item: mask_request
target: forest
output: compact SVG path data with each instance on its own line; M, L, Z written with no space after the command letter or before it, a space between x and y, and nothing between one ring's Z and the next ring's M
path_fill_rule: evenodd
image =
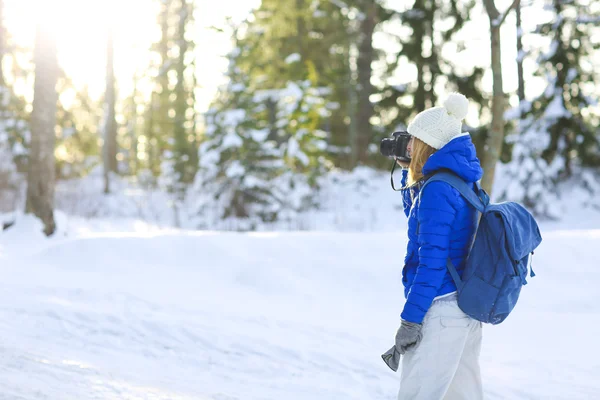
M167 216L170 225L195 229L257 230L285 221L300 229L302 217L322 208L323 190L341 178L364 170L387 179L392 161L378 153L380 140L405 127L418 112L438 104L449 93L459 91L470 99L469 114L463 128L473 137L485 172L482 184L497 199L518 200L541 218L560 219L566 206L597 210L600 185L600 85L600 3L589 0L469 1L420 0L401 2L370 0L267 0L229 4L248 10L206 21L209 3L193 0L147 0L148 9L138 17L114 17L121 11L119 3L34 2L28 11L20 0L0 0L0 87L1 95L0 164L0 203L2 213L30 212L42 220L48 236L56 230L55 210L92 217L102 214L117 216L128 207L134 216L143 218L150 207ZM103 44L86 49L102 66L88 82L73 77L87 66L65 37L92 35ZM84 20L97 11L100 21L86 31L60 35L55 15ZM145 42L134 49L122 46L140 23L147 28ZM207 43L216 36L226 45L207 53ZM206 73L211 65L219 64L218 75ZM121 205L127 196L136 200Z

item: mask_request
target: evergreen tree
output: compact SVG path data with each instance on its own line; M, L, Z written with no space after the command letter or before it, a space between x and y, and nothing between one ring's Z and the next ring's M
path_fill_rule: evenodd
M383 9L377 1L351 0L345 1L265 0L253 14L245 39L248 44L252 43L252 54L239 67L251 75L251 85L259 89L285 88L288 83L309 80L314 87L329 88L325 101L332 106L330 116L322 121L322 129L327 132L328 156L340 167L354 167L358 161L367 162L369 144L372 139L371 117L373 113L370 97L373 90L370 84L372 62L380 56L372 47L372 36L383 15Z
M91 99L86 87L76 90L72 81L60 71L57 87L57 93L68 93L73 96L68 107L59 99L57 108L55 144L56 170L56 180L83 177L102 162L98 140L101 136L100 132L103 115L102 105L98 102Z
M155 177L165 173L173 176L163 177L162 181L167 182L168 190L182 196L187 184L192 182L198 165L197 150L196 113L194 109L193 94L195 88L194 51L193 41L189 37L189 32L194 22L195 2L191 0L159 0L160 6L157 21L161 34L160 40L151 47L159 61L153 66L155 88L150 99L145 115L146 122L144 138L144 145L147 154L148 168ZM166 171L161 171L163 166Z
M579 181L593 194L597 194L600 187L594 176L581 167L600 167L600 146L597 133L585 118L585 114L593 114L592 107L595 103L588 90L597 79L592 68L594 52L600 47L599 43L592 40L599 33L600 14L591 15L587 6L581 3L563 0L554 0L546 7L554 13L550 20L538 26L534 35L550 38L549 51L538 56L539 69L536 74L547 79L547 86L544 92L531 101L522 101L517 109L510 113L517 121L517 130L511 139L514 143L511 163L507 166L507 173L512 179L503 196L520 200L538 214L547 217L558 217L563 210L558 209L560 195L559 185L569 179Z
M376 103L376 112L389 133L404 125L415 114L437 104L436 87L441 83L447 83L449 91L457 90L464 94L476 104L486 104L479 86L484 70L476 67L469 73L462 75L457 73L452 62L442 55L442 50L447 43L455 43L458 47L465 46L454 39L455 35L469 19L471 11L475 5L474 1L465 2L433 0L415 0L412 6L398 13L392 20L400 22L410 30L396 38L401 48L387 67L387 74L383 77L386 84L377 91L381 100ZM401 68L406 68L406 63L416 66L417 76L415 81L404 83L388 83L399 73Z
M197 177L194 192L198 202L196 207L200 216L199 226L215 226L216 222L207 220L211 215L218 220L229 220L234 229L256 229L262 222L273 222L286 210L299 210L308 202L306 198L294 198L293 194L300 188L315 183L316 178L328 165L323 153L327 145L323 139L326 134L319 129L321 120L329 115L324 98L328 95L326 88L315 88L309 80L291 81L283 88L268 89L259 81L260 90L252 82L252 73L247 73L238 66L247 64L247 58L253 55L253 41L248 42L242 37L237 42L237 46L229 57L228 82L226 87L222 88L206 118L207 129L206 138L200 149L200 170Z
M23 180L19 171L25 171L28 152L28 142L30 138L30 133L27 114L24 100L16 96L10 82L5 78L4 59L11 57L13 71L11 71L13 76L20 74L19 67L15 61L13 44L4 24L4 1L0 0L0 211L12 211L19 207Z
M176 59L175 68L177 79L174 90L175 97L174 110L174 143L172 152L175 176L175 180L178 185L172 189L183 195L184 184L192 183L198 164L195 133L195 112L192 100L194 88L194 80L195 70L190 57L193 51L193 42L187 39L186 35L193 21L194 3L186 0L179 0L176 40L178 51L178 55Z

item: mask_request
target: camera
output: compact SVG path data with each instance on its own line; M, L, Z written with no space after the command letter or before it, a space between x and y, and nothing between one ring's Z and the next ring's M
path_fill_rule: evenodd
M388 138L384 138L381 142L380 147L380 152L383 156L392 158L396 158L401 161L410 162L411 159L408 153L407 147L411 139L411 135L405 131L397 131L392 134L392 137Z

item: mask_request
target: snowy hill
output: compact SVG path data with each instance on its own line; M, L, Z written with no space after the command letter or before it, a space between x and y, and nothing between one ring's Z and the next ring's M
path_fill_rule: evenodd
M215 400L298 399L395 399L399 378L379 358L392 343L403 302L401 290L401 261L406 243L404 233L258 233L254 234L172 231L118 233L86 232L80 225L65 237L46 240L35 234L35 222L27 219L0 235L1 272L0 309L0 399L211 399ZM533 259L537 277L530 281L514 314L501 326L484 328L482 363L486 399L588 399L597 398L600 349L596 340L599 335L600 277L595 249L600 240L599 230L552 230L543 230L544 242Z

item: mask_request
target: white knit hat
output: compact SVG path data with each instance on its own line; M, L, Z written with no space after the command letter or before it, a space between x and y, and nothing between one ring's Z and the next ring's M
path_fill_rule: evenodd
M444 107L435 107L422 111L412 120L407 129L408 133L436 149L440 149L455 137L461 134L462 126L462 120L467 116L469 102L465 96L459 93L451 93L444 103Z

